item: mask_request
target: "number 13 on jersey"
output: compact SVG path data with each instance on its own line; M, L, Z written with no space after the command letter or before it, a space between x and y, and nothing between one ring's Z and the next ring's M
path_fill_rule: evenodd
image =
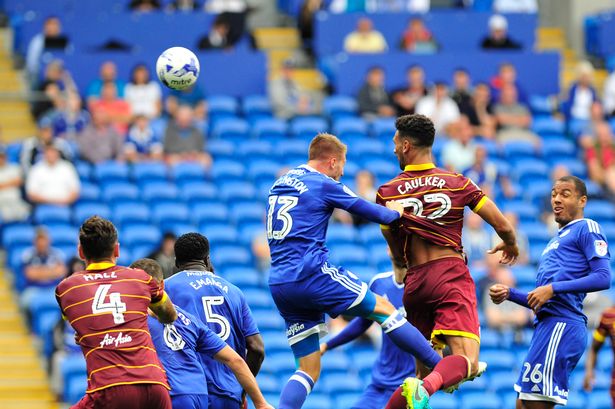
M298 198L291 196L274 196L269 196L269 208L267 216L267 239L282 240L290 233L293 223L293 221L289 211L298 204ZM273 230L274 223L274 219L282 223L280 230Z

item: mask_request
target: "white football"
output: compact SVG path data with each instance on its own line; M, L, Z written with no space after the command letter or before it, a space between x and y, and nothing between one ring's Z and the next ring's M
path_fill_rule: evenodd
M195 54L187 48L181 47L173 47L164 51L159 57L156 64L156 70L159 80L168 87L175 90L182 90L187 88L195 83L200 72L200 64Z

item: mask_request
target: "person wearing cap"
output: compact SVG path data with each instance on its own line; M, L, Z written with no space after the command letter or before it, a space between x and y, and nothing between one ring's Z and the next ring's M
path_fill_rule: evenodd
M79 196L80 187L80 183L78 175L73 164L61 158L58 148L57 148L53 142L45 144L44 154L44 158L32 167L27 177L26 184L26 194L29 201L36 204L50 204L64 206L70 205L76 201Z
M38 122L37 129L37 135L26 139L23 144L20 155L20 163L24 174L27 174L32 166L43 158L46 145L53 142L55 146L58 150L62 159L69 160L73 157L71 148L66 140L59 138L54 139L53 130L53 121L51 117L44 117Z
M489 33L483 40L481 46L484 50L495 49L522 49L521 45L517 42L511 39L508 35L508 21L504 16L498 14L491 16L488 23Z
M21 170L19 166L8 161L6 150L4 146L0 145L0 219L3 223L26 219L29 214L29 206L22 198L20 189L23 183L22 174Z

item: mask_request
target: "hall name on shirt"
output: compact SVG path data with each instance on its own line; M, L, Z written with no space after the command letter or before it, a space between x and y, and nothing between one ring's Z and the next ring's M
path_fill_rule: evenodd
M420 187L430 186L442 189L446 183L446 181L436 176L428 176L426 177L420 177L412 179L401 184L397 188L398 192L403 195L409 193L410 190Z
M228 286L223 284L215 279L210 273L206 272L191 272L186 275L206 275L206 277L197 279L189 283L191 287L197 290L204 286L215 286L219 288L226 293L228 293Z
M290 186L299 192L299 194L303 194L309 190L305 183L298 179L292 176L293 173L298 174L304 174L306 171L295 170L294 172L292 171L281 177L275 182L272 188L282 185Z

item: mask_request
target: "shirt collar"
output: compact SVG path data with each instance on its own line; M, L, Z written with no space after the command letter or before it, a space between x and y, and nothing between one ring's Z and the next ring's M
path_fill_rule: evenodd
M115 266L117 264L110 262L100 262L98 263L93 263L89 264L86 268L86 270L90 271L91 270L104 270Z
M577 219L573 220L567 224L562 227L558 229L558 233L563 231L563 230L571 225L586 219L582 218L581 219Z
M435 168L435 164L433 163L425 163L421 164L413 164L407 165L405 166L404 171L420 171L427 170Z

